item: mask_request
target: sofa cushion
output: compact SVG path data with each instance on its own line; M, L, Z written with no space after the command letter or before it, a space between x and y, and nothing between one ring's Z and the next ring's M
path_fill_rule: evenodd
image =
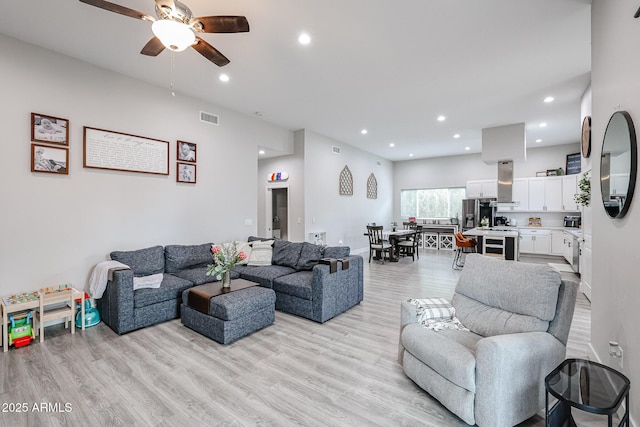
M348 257L350 254L350 246L328 246L324 248L324 258L333 258L338 259Z
M437 332L427 329L422 324L413 323L403 328L401 335L402 346L411 354L445 378L456 385L474 393L475 389L475 370L476 366L475 353L475 345L482 337L471 332L455 330L444 330Z
M170 274L165 274L160 287L156 289L139 289L134 292L134 307L137 308L143 307L162 302L172 300L179 300L183 291L193 286L193 283L189 281Z
M501 260L476 254L468 254L455 291L460 294L489 306L501 309L508 312L532 316L548 322L554 318L561 279L561 274L546 264L534 264Z
M543 332L547 331L549 325L549 321L541 320L534 316L522 315L486 305L480 302L456 293L453 297L452 304L455 308L456 316L465 327L476 333L485 337L496 335L529 332Z
M312 289L313 271L300 271L291 274L276 278L273 282L273 289L275 292L295 296L303 299L310 300L312 299Z
M112 260L120 262L130 267L133 272L135 277L147 276L164 272L164 266L165 262L164 253L164 249L161 245L133 251L117 251L111 252L110 256Z
M272 264L273 247L272 249L273 239L268 241L256 241L252 242L252 250L249 256L247 264L249 266L268 266Z
M272 288L274 279L283 276L290 274L295 273L294 268L283 266L270 265L268 266L235 266L232 270L240 273L241 278L258 283L263 287Z
M287 266L292 268L296 268L300 255L303 246L302 243L296 243L285 240L278 239L273 242L273 252L271 262L272 264L277 265Z
M211 249L213 243L204 243L206 244L194 245L169 245L165 246L165 264L166 272L170 273L174 273L180 270L193 267L202 267L213 262L212 258Z
M324 247L307 242L303 242L302 245L302 249L297 263L295 267L297 271L306 270L311 270L317 263L318 265L320 259L324 257Z
M209 311L211 316L227 321L239 319L247 317L253 313L265 308L271 307L272 311L275 304L276 298L275 293L271 290L266 289L262 287L252 287L243 289L240 291L232 292L211 298Z
M171 273L173 275L189 281L194 285L201 285L203 284L217 281L216 275L206 276L207 267L196 267L177 271L179 272ZM231 271L231 279L236 279L240 277L239 273Z

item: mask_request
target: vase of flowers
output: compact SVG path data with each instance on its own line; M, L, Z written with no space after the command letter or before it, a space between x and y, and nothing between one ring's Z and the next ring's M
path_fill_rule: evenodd
M241 251L237 251L236 241L232 243L224 243L220 245L214 245L211 249L213 261L213 264L208 265L206 275L209 276L215 276L217 280L221 281L223 288L229 288L231 284L231 277L230 273L233 266L246 259L246 254Z

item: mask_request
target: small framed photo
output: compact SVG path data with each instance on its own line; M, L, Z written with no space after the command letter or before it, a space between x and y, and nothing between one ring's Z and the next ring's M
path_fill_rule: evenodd
M558 176L558 170L556 169L550 169L546 171L546 176Z
M196 182L196 164L181 163L177 162L177 182L195 184Z
M181 162L191 162L196 163L196 144L182 141L177 141L177 160Z
M547 171L543 171L539 172L536 172L536 177L546 177L547 175Z
M69 157L69 150L65 148L61 148L41 145L37 144L32 144L31 157L31 172L41 172L68 175L69 171L68 165Z
M35 142L40 142L53 144L68 145L69 141L69 120L35 113L31 113L31 140Z

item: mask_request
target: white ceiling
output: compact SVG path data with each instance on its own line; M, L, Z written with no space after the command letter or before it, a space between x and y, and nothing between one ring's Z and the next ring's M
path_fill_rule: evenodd
M153 58L138 53L152 36L150 23L123 16L72 0L25 0L1 2L0 33L68 55L169 89L171 79L176 91L253 116L259 111L263 120L294 130L305 128L392 160L442 156L481 151L481 128L525 122L528 147L578 142L580 133L580 99L590 80L590 0L200 0L183 0L196 16L223 15L245 15L250 23L250 33L202 35L231 60L231 64L219 69L192 49L174 54L175 68L171 78L171 54L168 50ZM155 16L153 0L111 0L117 3ZM296 40L302 31L312 36L311 44L302 47ZM227 84L217 80L221 71L231 76ZM550 105L542 102L548 94L556 98ZM443 123L435 120L440 113L448 118Z

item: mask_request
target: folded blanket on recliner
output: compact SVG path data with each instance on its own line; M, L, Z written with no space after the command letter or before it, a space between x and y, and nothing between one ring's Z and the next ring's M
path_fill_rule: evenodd
M417 320L427 328L436 331L447 329L467 330L455 316L455 309L448 300L441 298L431 298L429 299L410 299L407 301L417 306Z

